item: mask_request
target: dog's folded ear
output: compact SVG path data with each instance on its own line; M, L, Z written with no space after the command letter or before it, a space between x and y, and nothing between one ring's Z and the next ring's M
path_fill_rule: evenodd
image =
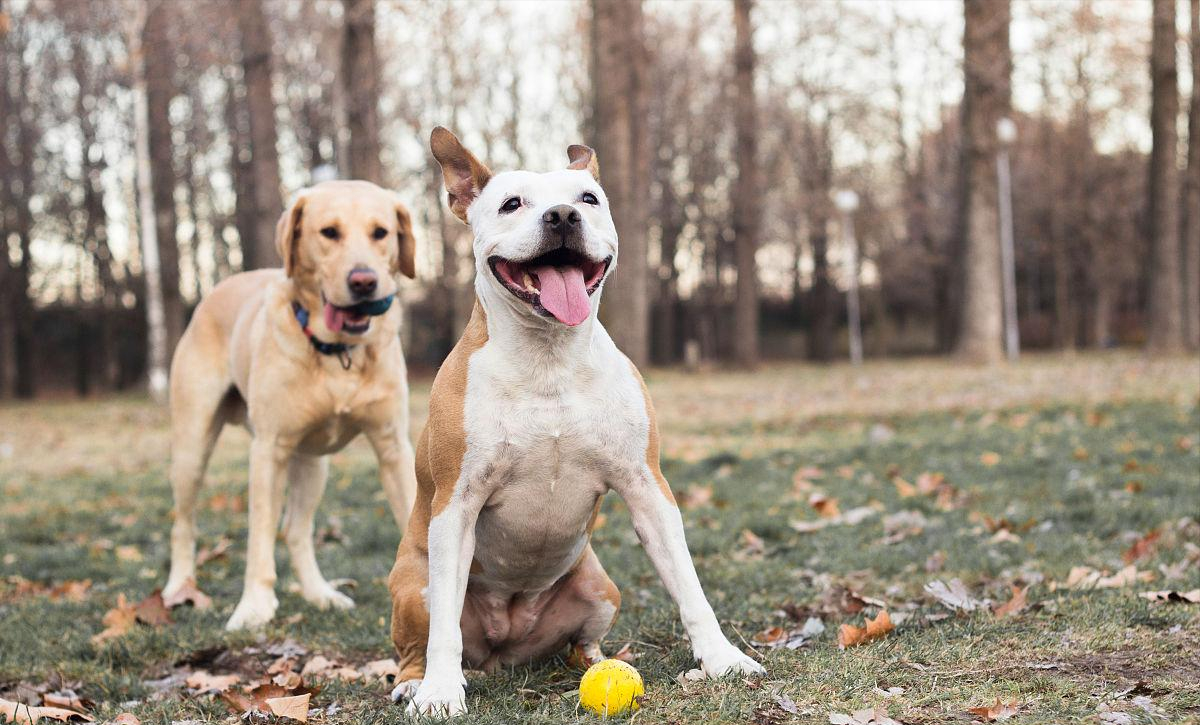
M433 130L430 140L430 147L443 172L444 182L451 210L462 221L467 222L467 209L478 196L491 178L491 171L464 147L457 137L444 127L438 126Z
M396 267L393 272L398 271L410 279L415 278L415 250L416 246L413 231L411 216L406 207L397 198L395 206L397 217L397 231L398 253L396 260Z
M277 224L275 238L276 249L281 259L287 276L292 277L298 258L298 252L300 233L300 225L306 198L305 194L301 192L295 197L290 206L283 211Z
M567 153L570 162L567 168L573 170L584 170L589 171L596 181L600 181L598 160L594 150L586 145L576 144L568 146Z

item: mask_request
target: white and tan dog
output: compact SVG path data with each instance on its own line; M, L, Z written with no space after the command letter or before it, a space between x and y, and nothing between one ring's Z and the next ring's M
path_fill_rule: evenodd
M448 130L438 127L431 136L432 151L442 167L451 209L473 229L477 303L465 332L439 372L432 388L429 420L417 447L418 496L389 581L393 602L392 635L402 667L392 699L409 698L408 712L454 716L465 712L463 665L487 670L543 658L574 644L588 660L602 658L599 641L610 630L621 599L590 546L590 536L602 496L614 489L628 505L637 534L681 614L695 656L708 677L764 670L728 641L706 599L687 548L681 516L659 466L659 445L653 407L636 367L619 351L596 316L603 281L617 261L617 237L591 148L570 146L568 169L544 174L516 171L492 175Z
M413 278L415 245L409 213L393 193L363 181L330 181L301 192L280 218L275 241L285 268L244 272L222 282L200 303L175 352L171 373L172 457L170 475L175 501L175 518L171 536L171 570L163 595L169 598L195 579L196 500L210 453L225 423L243 423L251 430L248 546L243 594L227 625L228 630L258 626L270 620L276 612L274 543L286 495L286 540L303 598L320 607L350 608L354 602L327 582L318 568L313 547L313 518L326 484L329 454L339 450L360 433L366 434L377 456L382 483L396 522L405 526L416 491L412 448L408 438L408 394L405 363L399 340L400 310L392 304L401 274Z

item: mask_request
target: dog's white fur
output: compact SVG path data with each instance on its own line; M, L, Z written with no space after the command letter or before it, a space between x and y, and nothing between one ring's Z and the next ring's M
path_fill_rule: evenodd
M618 241L608 202L597 180L587 170L561 170L542 174L520 171L495 174L465 213L474 235L475 290L486 321L486 343L469 356L463 414L467 450L447 505L432 515L428 525L428 639L424 675L399 682L392 696L410 698L409 713L456 715L466 712L462 660L478 660L478 642L468 641L464 655L464 599L490 639L493 627L519 626L490 614L518 600L535 609L540 598L590 555L590 519L599 497L614 489L629 506L636 531L670 595L676 601L694 653L708 677L764 670L726 639L702 590L685 541L682 518L657 470L657 434L640 377L596 317L602 289L591 295L591 316L575 328L535 313L529 304L515 297L494 277L487 260L493 255L522 260L536 254L541 213L557 204L570 204L582 214L586 254L594 259L617 258ZM600 657L598 641L610 628L616 609L596 590L590 609L573 609L572 616L581 623L577 640L587 656ZM517 195L526 203L517 213L497 213L504 200ZM597 206L579 202L585 190L599 197Z

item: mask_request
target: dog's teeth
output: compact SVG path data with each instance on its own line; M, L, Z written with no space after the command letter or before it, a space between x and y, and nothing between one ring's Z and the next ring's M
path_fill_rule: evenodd
M531 276L528 272L523 272L523 281L526 291L531 292L536 292L538 291L536 287L533 283Z

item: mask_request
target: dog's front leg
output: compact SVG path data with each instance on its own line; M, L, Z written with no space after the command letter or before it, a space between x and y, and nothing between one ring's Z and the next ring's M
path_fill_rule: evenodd
M425 675L407 708L408 714L417 714L450 717L465 714L465 679L462 668L463 646L461 620L470 566L474 555L476 522L485 497L467 493L461 478L445 507L431 518L428 533L428 551L429 573L426 599L430 616ZM438 506L435 495L434 510Z
M396 522L402 531L406 529L416 495L415 456L407 434L408 424L406 415L382 427L367 429L366 434L377 456L381 482Z
M274 544L283 505L287 466L290 450L274 436L263 434L254 436L250 449L249 526L244 587L242 597L226 626L229 631L259 626L271 620L278 605L274 590L276 575Z
M679 608L682 622L691 641L694 655L707 677L716 678L732 673L764 674L764 668L729 642L722 632L713 610L705 597L686 543L682 518L674 500L668 497L666 481L655 475L646 465L640 471L613 486L629 507L635 531L669 593Z

